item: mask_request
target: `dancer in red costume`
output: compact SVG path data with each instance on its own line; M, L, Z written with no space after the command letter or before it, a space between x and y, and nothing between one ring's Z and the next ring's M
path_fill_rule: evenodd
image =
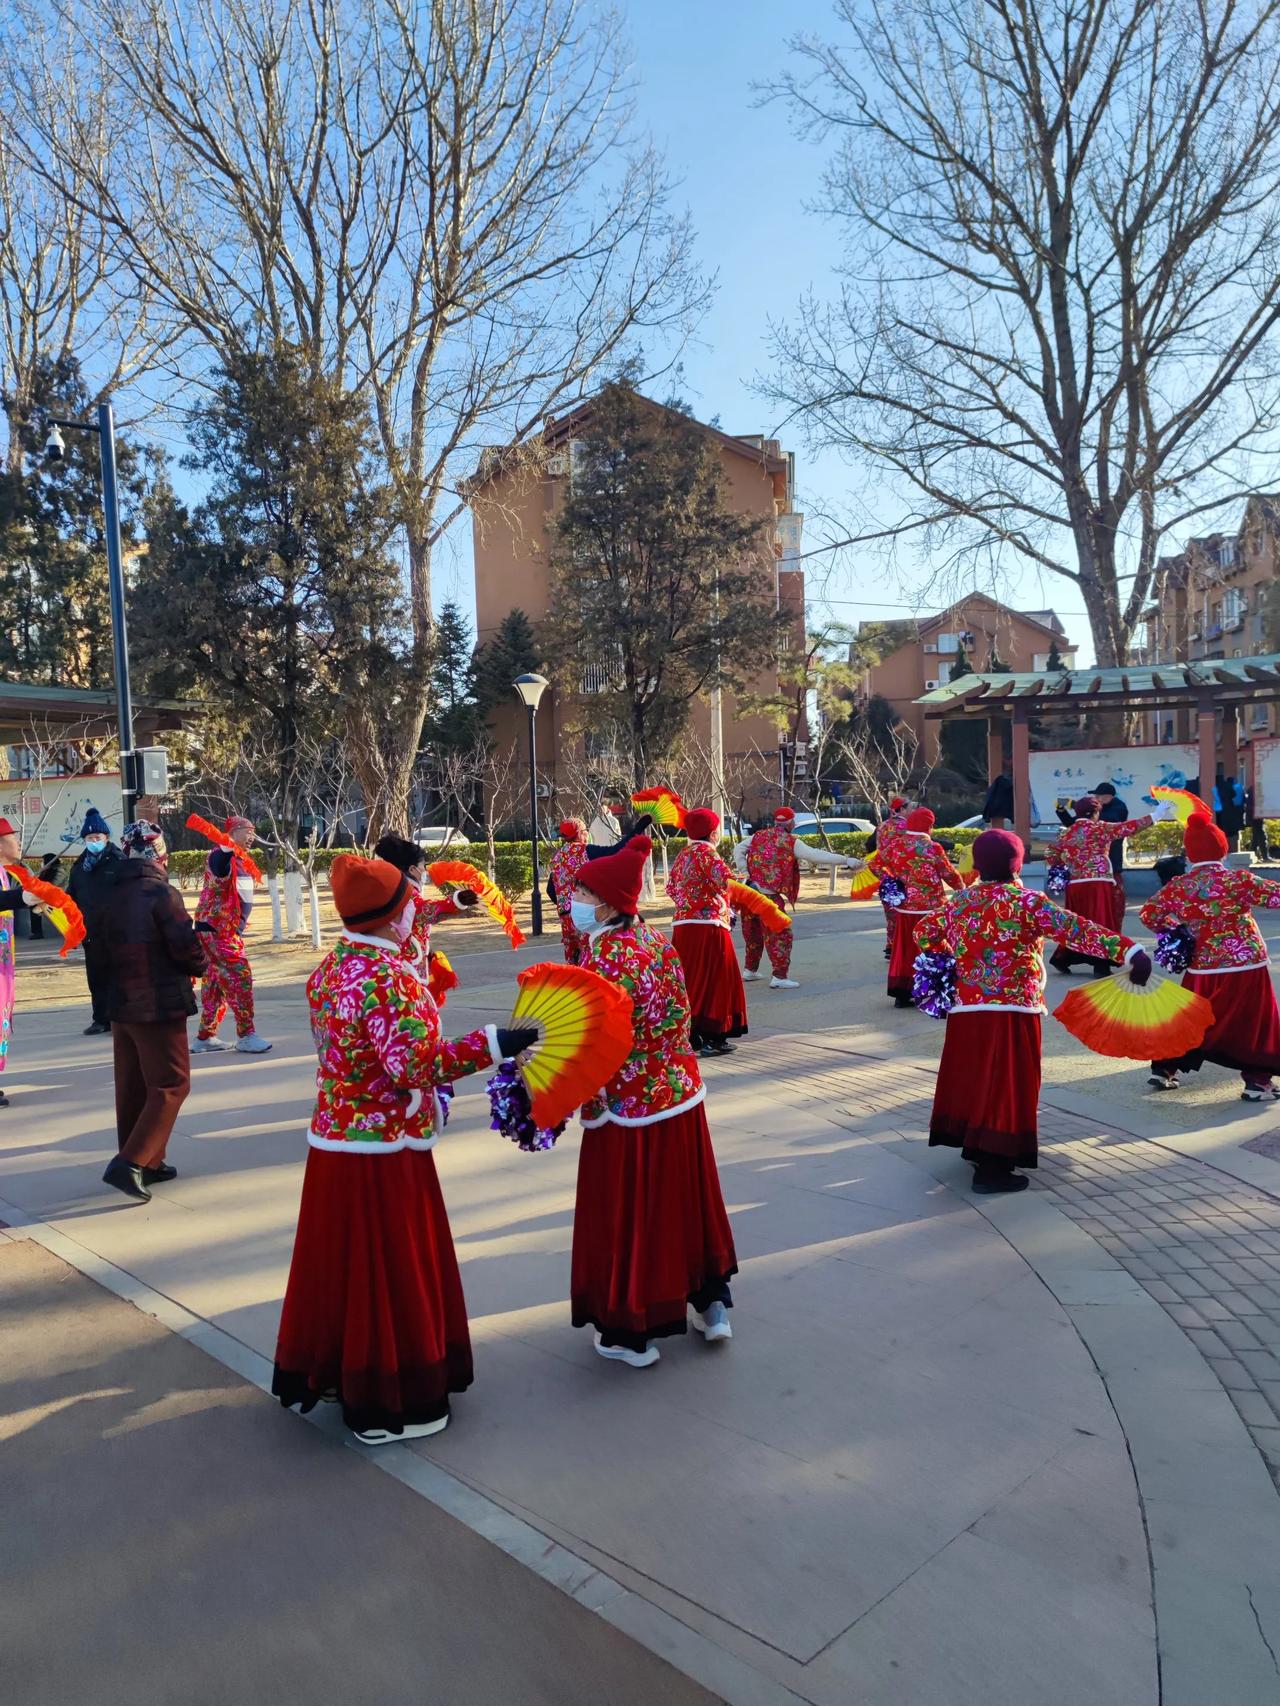
M793 911L799 892L799 867L792 828L796 814L790 808L782 807L775 811L773 826L755 831L746 850L746 872L751 883L785 909L788 903ZM770 988L797 988L800 984L789 976L793 939L792 927L766 935L762 921L750 914L744 914L741 919L745 946L744 981L759 980L761 960L766 948L772 970Z
M1066 866L1070 877L1065 897L1065 907L1109 930L1116 929L1115 905L1116 891L1110 851L1113 840L1129 838L1158 819L1173 816L1173 807L1165 802L1152 815L1117 823L1100 820L1101 803L1096 796L1086 795L1074 802L1075 821L1061 832L1056 843L1049 850L1048 859ZM1067 975L1081 961L1091 963L1095 976L1110 976L1108 960L1075 952L1061 943L1049 961L1054 970Z
M1228 852L1228 839L1208 815L1196 813L1184 828L1184 848L1189 865L1185 874L1173 878L1139 912L1144 925L1162 934L1181 929L1195 939L1183 984L1211 1002L1215 1021L1196 1050L1176 1060L1153 1062L1149 1082L1157 1090L1177 1089L1179 1071L1197 1071L1205 1060L1240 1072L1244 1082L1242 1100L1254 1102L1280 1097L1272 1076L1280 1070L1280 1020L1270 971L1267 947L1251 911L1257 906L1280 910L1280 884L1262 879L1246 869L1228 870L1222 863Z
M478 906L478 897L470 890L461 887L451 895L431 896L424 892L427 860L423 849L413 841L396 835L386 835L374 845L374 856L391 864L404 873L415 890L413 928L403 950L404 958L432 983L432 962L437 958L430 946L431 927L445 918L467 915ZM444 1006L444 994L437 992L437 1005ZM456 987L457 980L455 975L447 987Z
M571 914L573 891L580 870L587 861L587 826L580 818L567 818L558 825L562 844L552 856L548 872L547 893L555 906L559 917L564 955L567 963L577 965L584 963L587 951L586 938L573 924Z
M941 846L930 838L935 819L933 811L918 807L907 815L904 824L878 852L874 871L882 878L892 878L906 891L901 905L889 909L895 916L886 991L899 1008L911 1007L917 930L922 920L944 904L947 888L960 889L964 883Z
M729 1282L738 1265L703 1106L705 1094L689 1035L689 1009L679 957L667 938L637 917L645 863L652 850L648 837L635 836L619 851L586 864L573 895L574 924L589 937L588 967L626 991L633 1000L634 1049L603 1090L580 1110L583 1127L573 1234L571 1289L573 1325L594 1327L597 1354L641 1369L659 1361L658 1339L686 1332L691 1308L693 1325L709 1343L731 1338Z
M720 816L704 807L686 811L685 828L690 841L672 865L665 892L674 905L673 942L681 961L690 1008L692 1044L702 1057L734 1053L730 1038L747 1034L746 995L730 933L731 912L726 893L734 875L713 844L720 828Z
M229 1008L237 1029L236 1051L256 1055L267 1053L273 1045L256 1032L252 973L244 942L244 931L253 906L255 881L240 855L251 847L255 832L252 820L232 815L224 824L235 848L215 847L208 856L203 886L196 912L196 926L206 958L201 1001L201 1019L196 1039L190 1047L193 1054L222 1051L228 1047L216 1035Z
M891 846L895 836L904 830L909 809L907 801L900 797L891 799L887 815L870 837L867 846L868 854L881 851ZM895 909L884 904L883 909L886 933L884 955L886 960L891 960L893 947Z
M1116 963L1131 961L1133 981L1143 984L1150 976L1151 960L1135 943L1021 886L1022 842L1008 831L987 830L972 845L979 882L959 892L916 927L920 952L949 956L955 961L956 999L949 1012L930 1125L929 1144L959 1147L965 1159L975 1164L973 1190L985 1194L1022 1190L1030 1181L1013 1169L1038 1166L1038 1100L1041 1078L1041 1019L1044 1009L1043 939L1048 936L1087 957Z
M471 1385L472 1366L466 1309L449 1224L431 1151L447 1119L447 1084L531 1046L537 1031L483 1028L454 1041L442 1039L435 1002L401 952L413 928L415 896L406 875L387 862L342 855L333 863L333 899L345 927L341 939L308 980L307 992L318 1053L317 1092L292 1261L282 1310L272 1389L284 1405L308 1410L323 1399L342 1404L344 1420L364 1444L376 1445L438 1433L449 1422L449 1396Z

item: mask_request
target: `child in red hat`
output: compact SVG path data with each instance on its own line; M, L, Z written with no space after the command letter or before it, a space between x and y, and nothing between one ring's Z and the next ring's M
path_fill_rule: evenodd
M1158 933L1185 932L1195 941L1182 984L1210 1000L1215 1020L1198 1048L1180 1059L1152 1062L1149 1084L1159 1090L1177 1088L1179 1071L1197 1071L1206 1060L1239 1072L1244 1082L1241 1099L1253 1102L1280 1097L1272 1077L1280 1068L1280 1019L1270 972L1267 947L1251 911L1257 906L1280 910L1280 884L1263 879L1246 869L1228 870L1223 863L1228 851L1227 838L1209 816L1197 812L1184 827L1184 848L1189 866L1140 909L1143 923Z
M746 996L731 937L731 911L727 896L733 873L713 845L720 828L720 816L705 807L686 811L685 828L690 841L672 865L665 892L674 905L672 940L681 961L691 1014L692 1044L702 1057L733 1053L729 1038L747 1034Z
M572 901L573 922L589 939L588 967L626 990L633 1002L634 1049L612 1078L581 1110L583 1128L574 1223L571 1281L572 1324L595 1328L595 1348L601 1356L643 1369L659 1360L658 1339L687 1332L690 1306L693 1326L710 1342L731 1338L729 1281L738 1267L704 1110L705 1093L690 1039L690 1014L679 957L666 937L636 916L651 842L637 835L615 853L592 860L580 871Z
M321 1398L342 1404L344 1420L363 1443L373 1445L438 1433L448 1424L450 1395L471 1385L472 1365L466 1310L450 1229L431 1151L448 1118L445 1087L455 1079L516 1055L536 1041L537 1031L484 1028L452 1041L442 1039L436 1004L401 950L413 930L416 890L404 873L386 861L341 855L331 873L333 900L345 926L341 939L308 980L307 994L320 1062L298 1224L277 1343L272 1390L285 1406L310 1410Z

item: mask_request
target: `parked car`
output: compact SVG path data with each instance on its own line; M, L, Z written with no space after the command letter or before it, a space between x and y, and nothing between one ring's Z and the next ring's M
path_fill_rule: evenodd
M822 814L821 826L828 834L871 833L875 826L871 820L859 817ZM819 820L815 813L797 813L793 827L795 835L811 835L819 832Z
M419 827L414 831L413 840L421 847L434 850L443 849L458 844L466 844L469 839L462 831L450 826L424 826Z

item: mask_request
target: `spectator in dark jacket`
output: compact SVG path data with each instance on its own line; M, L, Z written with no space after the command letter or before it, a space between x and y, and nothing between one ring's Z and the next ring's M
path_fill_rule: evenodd
M123 854L111 841L109 826L97 809L91 807L85 817L81 832L84 850L72 865L66 885L67 891L80 908L88 924L98 893L110 886L124 861ZM109 1034L111 1027L106 1005L106 992L108 973L99 945L91 929L84 943L85 967L91 1000L91 1022L83 1034L92 1036Z
M176 1169L166 1161L167 1144L178 1113L191 1088L187 1020L197 1009L192 980L202 976L205 955L180 895L168 882L166 848L158 825L140 822L128 826L121 837L125 854L112 884L94 893L89 930L98 940L106 973L105 1001L113 1038L118 1155L107 1165L103 1180L136 1200L150 1200L150 1187L176 1177Z

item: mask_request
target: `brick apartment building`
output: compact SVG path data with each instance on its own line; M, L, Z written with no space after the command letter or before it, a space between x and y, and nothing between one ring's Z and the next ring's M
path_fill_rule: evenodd
M510 464L485 458L467 493L473 516L475 602L478 642L485 643L512 609L522 609L535 627L548 611L550 599L549 558L554 521L571 479L575 442L590 418L590 400L547 423L533 453ZM805 639L804 574L800 561L803 516L794 508L794 456L761 435L735 435L698 423L720 452L730 503L738 512L769 519L761 554L761 574L769 578L779 607L794 614L787 645L802 651ZM760 776L744 806L751 813L779 800L782 786L769 778L787 762L776 725L767 718L742 712L728 689L721 700L725 775ZM566 704L553 688L545 694L537 717L540 780L557 794L566 786L564 755L581 736L572 733L581 699L600 688L602 666L599 660L584 660L578 695ZM524 715L513 694L511 708L495 714L495 734L500 743L523 741ZM701 699L693 706L693 733L704 745L709 744L710 706ZM779 685L776 673L753 684L757 696L777 695ZM575 802L561 796L558 809L570 810ZM803 729L799 767L803 768Z
M962 649L972 670L984 671L993 658L1012 672L1029 672L1046 668L1055 649L1066 668L1074 667L1075 650L1053 610L1019 612L982 593L966 595L942 613L928 618L873 625L890 629L890 643L899 642L864 674L863 690L867 697L883 696L914 733L922 761L931 764L937 760L940 723L927 721L915 701L924 693L946 683Z
M1273 599L1280 545L1280 496L1259 495L1248 499L1239 528L1192 539L1180 553L1160 559L1158 579L1160 595L1144 614L1146 637L1141 662L1151 665L1256 656L1280 649L1280 625ZM1191 711L1164 710L1151 714L1146 738L1158 744L1195 739ZM1243 739L1271 737L1280 732L1280 706L1256 703L1244 712L1240 734Z

